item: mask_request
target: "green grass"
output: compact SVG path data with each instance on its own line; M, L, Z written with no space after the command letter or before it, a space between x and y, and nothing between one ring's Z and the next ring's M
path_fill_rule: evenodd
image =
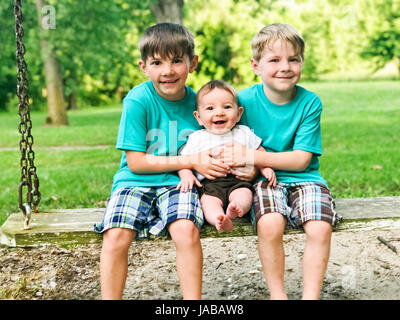
M370 82L342 82L308 83L304 85L319 95L322 100L324 108L321 122L323 141L323 155L320 159L321 168L320 172L328 182L334 197L367 197L400 195L400 81L372 81Z
M341 198L385 196L400 195L400 82L391 81L359 82L321 82L300 84L320 95L324 108L322 119L323 154L320 158L321 167L320 171L329 184L334 197ZM67 113L71 124L67 127L50 127L42 126L47 115L43 113L32 113L35 159L42 197L38 209L91 207L102 206L109 195L112 183L112 178L119 166L120 154L114 147L118 129L121 106L86 109ZM17 114L1 113L0 118L1 127L0 132L0 226L5 220L7 215L12 212L18 212L18 188L20 177L19 160L20 156L19 151L8 149L18 147L19 139L18 126L19 118ZM45 148L51 146L94 146L106 144L107 148L76 150Z
M91 108L82 110L68 111L69 126L60 127L44 126L46 114L41 112L31 112L32 127L32 133L34 137L34 146L73 146L114 145L118 128L122 106L112 106L100 108ZM18 126L20 119L16 111L15 114L9 113L0 113L0 119L2 123L0 130L1 139L0 142L0 147L19 147L20 134L18 130Z
M42 125L45 121L46 114L33 112L31 116L33 125L32 132L34 139L35 164L40 183L41 201L38 209L92 207L103 206L111 190L112 178L119 166L121 153L115 149L115 144L121 111L121 106L112 106L105 108L96 108L70 112L68 114L70 125L66 127L51 127ZM18 188L21 176L20 163L20 151L11 148L18 148L20 136L18 130L19 116L8 113L1 113L0 118L2 125L0 129L0 173L0 225L4 222L8 214L14 212L19 212L18 201ZM79 149L52 149L51 146L69 146L74 147L103 145L105 148ZM24 200L25 198L26 188L24 188Z

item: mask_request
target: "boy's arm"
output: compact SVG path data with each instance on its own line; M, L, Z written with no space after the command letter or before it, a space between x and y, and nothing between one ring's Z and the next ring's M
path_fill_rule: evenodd
M249 164L245 166L232 167L232 174L234 174L237 179L245 181L251 181L255 179L258 175L260 171L260 168L255 165ZM264 149L261 145L256 149L259 150L264 150Z
M229 171L229 166L216 159L212 158L212 152L209 150L195 154L190 155L168 156L157 156L138 151L132 151L126 150L125 152L128 166L131 171L137 173L153 173L160 172L177 171L183 169L194 169L208 179L212 180L216 178L225 176Z
M253 164L258 167L268 167L280 170L295 171L304 171L308 166L312 157L312 153L307 151L300 150L296 150L285 152L268 152L264 150L254 150L248 149L238 143L228 144L222 152L221 156L224 162L225 163L231 166L245 166L246 164Z
M281 152L273 153L275 152L258 151L256 150L254 154L254 160L256 165L260 167L268 167L280 170L295 171L304 171L308 166L310 162L312 157L312 153L307 151L300 150L296 150L285 152Z

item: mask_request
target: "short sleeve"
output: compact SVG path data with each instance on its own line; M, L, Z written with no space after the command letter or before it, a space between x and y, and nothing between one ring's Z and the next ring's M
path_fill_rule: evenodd
M145 107L138 100L130 99L124 99L123 104L123 109L120 122L116 147L117 149L139 151L146 152L147 146L146 138L147 130L147 113Z
M239 125L239 129L243 132L244 140L245 143L244 144L247 148L254 149L258 149L262 142L262 139L257 136L254 132L255 131L251 130L248 126L243 125Z
M183 145L179 151L180 156L181 155L185 155L194 154L198 152L199 148L198 138L199 136L198 131L196 131L189 135L188 138L187 142Z
M301 122L295 135L294 140L293 150L301 150L310 152L318 155L322 155L321 138L321 131L320 122L322 110L322 105L320 100L318 97L312 101L311 106Z

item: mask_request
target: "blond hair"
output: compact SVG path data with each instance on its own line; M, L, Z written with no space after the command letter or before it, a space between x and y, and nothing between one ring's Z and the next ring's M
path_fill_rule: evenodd
M234 103L239 107L240 106L238 98L238 95L235 89L231 85L224 81L220 80L211 80L200 88L201 89L197 92L196 99L196 108L200 107L199 106L200 100L204 95L206 95L216 88L219 89L224 90L228 92L232 95Z
M194 49L195 49L194 38L191 32L183 26L175 23L167 22L154 25L148 28L141 37L139 41L139 48L142 60L145 61L150 57L154 57L159 54L161 58L183 57L186 53L190 60L192 60L195 54Z
M302 61L304 61L304 52L305 44L304 40L300 34L295 28L287 24L276 23L265 26L253 37L251 44L253 54L253 58L257 61L261 59L266 44L269 48L277 39L284 40L290 42L293 46L296 52L301 58Z

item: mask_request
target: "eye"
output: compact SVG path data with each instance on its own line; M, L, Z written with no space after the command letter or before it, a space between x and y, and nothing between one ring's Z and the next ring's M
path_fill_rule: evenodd
M289 59L289 62L300 62L300 59L298 58L293 58Z
M215 108L212 106L207 106L205 109L206 110L211 111Z
M279 59L275 58L271 59L268 61L274 63L279 62Z
M226 105L225 104L224 109L230 109L233 107L230 105Z
M184 60L181 58L175 58L173 61L173 63L177 64L182 62Z
M155 60L151 62L151 65L155 65L156 66L161 65L161 61Z

